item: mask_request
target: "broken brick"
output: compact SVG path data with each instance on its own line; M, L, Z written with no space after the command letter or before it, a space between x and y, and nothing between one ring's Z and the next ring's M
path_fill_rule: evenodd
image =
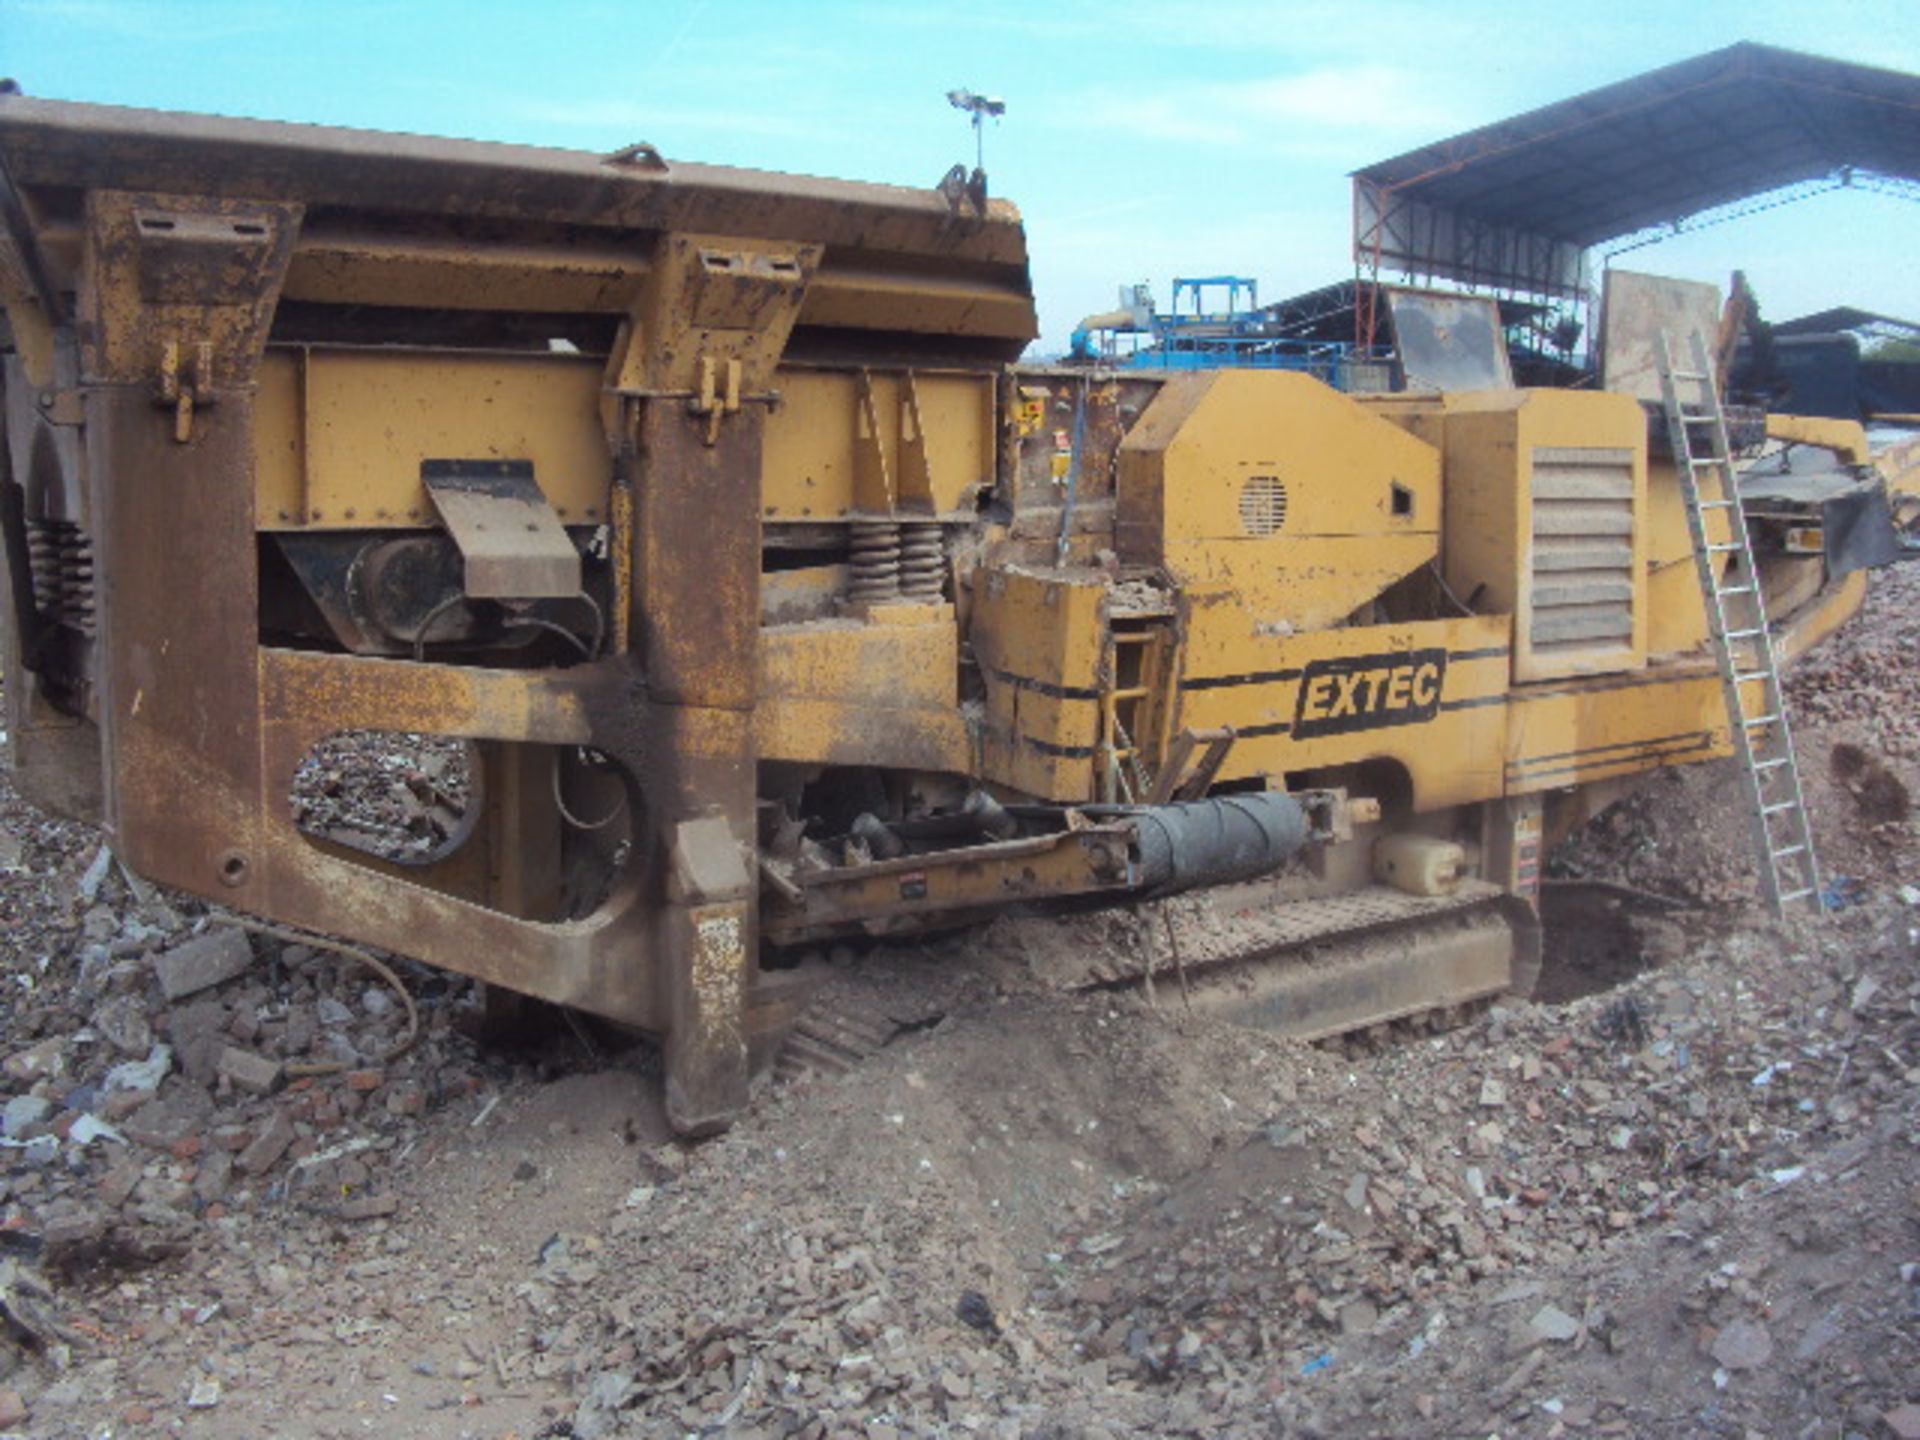
M154 969L164 994L170 1002L175 1002L236 977L253 967L253 954L247 938L240 930L221 927L154 957Z
M270 1169L288 1149L295 1139L293 1122L282 1112L276 1110L268 1124L237 1158L236 1168L249 1175L259 1175Z
M283 1067L279 1061L235 1046L226 1046L220 1053L217 1065L218 1073L228 1079L236 1088L260 1095L270 1094L279 1087L284 1077Z

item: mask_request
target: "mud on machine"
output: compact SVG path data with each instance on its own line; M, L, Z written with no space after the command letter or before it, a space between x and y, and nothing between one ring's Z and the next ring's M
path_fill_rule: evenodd
M0 96L0 287L7 317L3 465L9 739L21 791L49 808L100 822L133 870L240 910L370 944L660 1035L673 1124L697 1133L733 1118L804 988L770 963L839 937L911 934L1000 915L1194 893L1252 921L1253 953L1193 952L1198 1001L1299 1033L1326 1033L1526 984L1541 846L1652 768L1729 754L1725 712L1672 467L1649 458L1647 413L1623 395L1544 391L1345 397L1300 374L1225 371L1167 377L1014 365L1036 326L1019 214L1001 200L671 164L645 145L604 156L145 112ZM330 736L368 730L466 741L473 796L447 843L407 863L304 828L291 796L302 762ZM1791 559L1798 644L1840 622L1861 596Z

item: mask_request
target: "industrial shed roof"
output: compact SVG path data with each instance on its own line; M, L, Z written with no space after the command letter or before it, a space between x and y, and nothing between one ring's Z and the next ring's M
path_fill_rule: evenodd
M1585 249L1799 182L1876 176L1920 182L1920 77L1752 43L1742 43L1658 69L1401 155L1355 172L1355 249L1362 266L1556 296L1583 294Z
M1775 334L1782 336L1852 332L1866 335L1872 338L1911 341L1920 337L1920 323L1887 316L1854 307L1836 307L1777 323L1772 327Z

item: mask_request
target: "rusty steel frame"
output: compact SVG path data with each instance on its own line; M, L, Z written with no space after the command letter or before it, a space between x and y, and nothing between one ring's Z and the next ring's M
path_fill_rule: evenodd
M907 934L989 917L1026 904L1137 888L1138 879L1132 857L1136 836L1132 823L1092 822L1075 811L1068 830L795 875L787 902L762 919L766 935L784 944L816 941L843 934Z
M100 596L95 681L103 818L118 856L143 876L287 923L338 933L662 1035L670 1120L687 1134L717 1129L746 1105L758 913L754 862L762 441L773 377L796 325L985 365L1011 359L1035 330L1023 235L1010 205L961 215L935 193L672 164L645 147L607 157L0 97L0 172L20 206L0 244L0 296L43 408L80 411ZM501 670L272 648L261 643L255 507L255 381L281 299L620 316L603 392L615 604L607 654L564 670ZM347 729L426 733L513 746L592 747L614 764L637 816L633 862L592 915L561 923L532 920L317 843L297 828L289 795L296 768L317 740ZM78 373L65 383L44 360L50 345L78 352Z

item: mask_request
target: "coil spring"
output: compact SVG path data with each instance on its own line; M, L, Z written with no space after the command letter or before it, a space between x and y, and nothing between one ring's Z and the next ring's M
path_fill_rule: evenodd
M905 599L938 602L943 597L945 564L941 527L936 523L917 522L901 525L900 591Z
M900 594L901 550L900 527L889 521L854 521L850 528L850 578L847 596L853 603L873 603L895 598Z
M90 636L95 632L94 563L90 540L76 523L65 521L40 520L27 522L28 554L36 606L45 614Z

